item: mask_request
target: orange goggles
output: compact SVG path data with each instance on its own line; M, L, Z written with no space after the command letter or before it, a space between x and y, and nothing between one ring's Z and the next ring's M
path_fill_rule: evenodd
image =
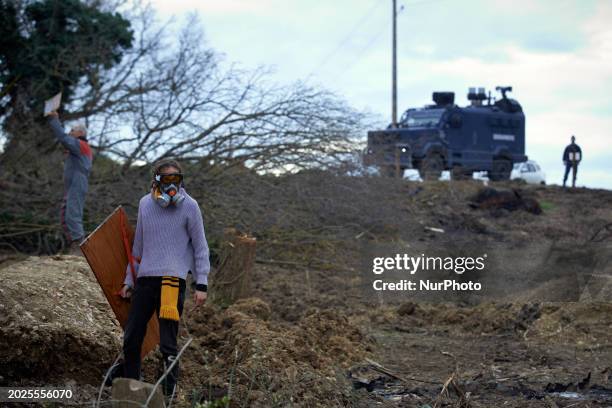
M173 173L171 174L160 174L156 175L156 181L162 184L177 184L177 185L181 183L183 179L183 174L179 173Z

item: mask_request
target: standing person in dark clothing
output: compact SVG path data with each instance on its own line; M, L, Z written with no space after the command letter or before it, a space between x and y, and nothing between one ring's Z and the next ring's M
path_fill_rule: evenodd
M565 165L565 170L563 182L563 187L565 187L570 170L571 169L573 174L572 187L575 187L578 166L582 159L582 152L580 146L575 143L575 137L573 134L571 138L571 142L565 149L563 155L563 161Z
M67 155L64 165L64 196L61 214L61 222L70 246L69 253L73 255L82 255L79 246L85 235L83 227L83 211L86 194L88 190L88 178L92 166L93 154L87 140L87 128L82 124L75 124L67 135L55 111L48 114L48 121L54 135L67 150Z

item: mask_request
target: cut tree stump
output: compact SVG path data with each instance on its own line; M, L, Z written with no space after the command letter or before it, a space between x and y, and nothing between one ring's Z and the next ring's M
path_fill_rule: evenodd
M212 303L222 306L227 306L233 303L240 298L249 297L251 290L251 276L256 254L256 239L240 232L233 228L226 228L224 231L224 236L220 252L220 261L219 266L215 272L211 274L211 278L209 294L209 298Z

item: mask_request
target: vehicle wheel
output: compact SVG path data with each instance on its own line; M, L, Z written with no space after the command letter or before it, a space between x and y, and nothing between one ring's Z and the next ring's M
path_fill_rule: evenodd
M490 181L496 181L509 180L511 174L512 168L512 163L510 160L503 158L497 158L493 160L492 170L488 172Z
M395 177L396 175L396 168L395 166L385 165L380 165L379 168L380 175L383 177ZM404 174L404 168L400 168L400 172L399 174L400 178L403 178Z
M452 181L453 180L467 180L472 178L474 174L470 171L461 166L453 166L453 167L450 173Z
M423 159L420 163L419 168L419 174L422 179L429 181L434 180L438 180L441 176L444 166L443 160L441 156L437 154L430 154Z

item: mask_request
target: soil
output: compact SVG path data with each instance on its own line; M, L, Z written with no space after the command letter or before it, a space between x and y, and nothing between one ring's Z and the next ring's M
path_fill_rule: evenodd
M408 184L404 202L393 204L409 213L393 238L383 242L365 232L338 242L322 245L315 262L305 262L303 254L288 252L281 257L259 257L254 269L252 296L223 309L208 304L193 311L190 297L187 301L181 327L179 343L194 339L181 358L181 381L176 406L187 406L228 396L232 407L481 407L612 407L612 256L612 234L604 227L612 222L612 191L584 189L564 190L554 187L499 184L498 189L520 189L521 196L536 200L543 211L539 215L520 209L470 208L470 200L483 187L479 182L468 182ZM0 385L73 384L80 392L76 405L95 399L104 373L121 347L121 334L83 258L67 257L34 257L4 264L0 270L0 331ZM430 299L404 294L382 298L369 291L373 274L364 269L364 249L380 245L396 248L408 244L412 249L435 248L452 251L457 242L469 242L481 247L494 248L495 265L510 275L498 275L495 296ZM157 355L150 355L144 362L145 380L154 382L158 374ZM502 290L514 279L529 282L518 290ZM591 272L570 274L588 263Z

